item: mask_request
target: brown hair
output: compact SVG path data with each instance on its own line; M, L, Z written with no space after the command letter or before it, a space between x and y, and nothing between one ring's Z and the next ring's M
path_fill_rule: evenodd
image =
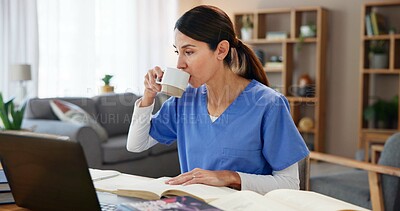
M179 31L193 39L207 43L211 50L216 50L217 45L223 40L227 40L231 47L227 56L225 58L223 62L239 75L248 79L254 79L268 86L269 84L266 74L264 71L263 66L251 48L250 48L240 40L236 36L233 25L228 15L223 11L217 7L206 5L200 5L188 11L178 19L175 25L175 29L178 29Z

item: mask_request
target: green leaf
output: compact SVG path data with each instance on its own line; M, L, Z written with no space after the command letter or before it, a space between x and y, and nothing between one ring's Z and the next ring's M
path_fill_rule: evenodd
M0 95L0 118L1 118L5 129L9 129L10 128L10 124L8 116L7 108L6 107L6 103L5 105L1 92Z
M13 130L17 130L21 129L23 118L24 113L26 106L26 102L18 109L16 109L12 99L5 103L4 102L1 92L0 94L0 117L3 123L5 129Z

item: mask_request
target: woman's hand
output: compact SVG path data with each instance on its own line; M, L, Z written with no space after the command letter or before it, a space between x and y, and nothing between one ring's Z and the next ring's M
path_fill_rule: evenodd
M141 106L144 107L150 106L152 104L157 93L161 91L161 85L156 83L156 79L158 78L162 78L163 74L163 72L160 67L156 66L148 71L144 78L145 78L144 82L145 88L144 95L141 102Z
M216 171L205 170L198 168L196 168L191 171L181 174L175 177L170 179L165 182L166 184L177 185L203 184L215 186L228 186L237 189L241 189L241 182L239 174L236 172L226 170Z

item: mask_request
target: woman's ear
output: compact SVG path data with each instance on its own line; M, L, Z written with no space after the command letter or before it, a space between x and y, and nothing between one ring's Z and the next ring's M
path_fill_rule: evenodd
M224 60L224 59L227 55L229 51L230 47L230 45L228 41L226 40L222 40L218 45L215 52L216 52L217 59L221 61Z

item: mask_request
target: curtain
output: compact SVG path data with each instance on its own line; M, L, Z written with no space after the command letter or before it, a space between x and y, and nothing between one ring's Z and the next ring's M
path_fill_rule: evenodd
M165 66L175 65L173 43L173 29L177 16L177 5L176 0L120 0L116 1L110 0L38 0L39 46L40 52L39 97L72 96L84 96L89 97L99 94L99 88L104 83L100 80L106 74L113 75L111 83L115 88L115 92L133 92L139 94L143 93L143 82L144 76L148 69L156 65Z
M16 81L10 81L10 65L15 64L31 64L31 70L32 80L27 82L28 95L32 97L37 95L38 57L38 41L37 18L36 0L0 0L0 82L0 91L5 99L15 97L18 84Z

